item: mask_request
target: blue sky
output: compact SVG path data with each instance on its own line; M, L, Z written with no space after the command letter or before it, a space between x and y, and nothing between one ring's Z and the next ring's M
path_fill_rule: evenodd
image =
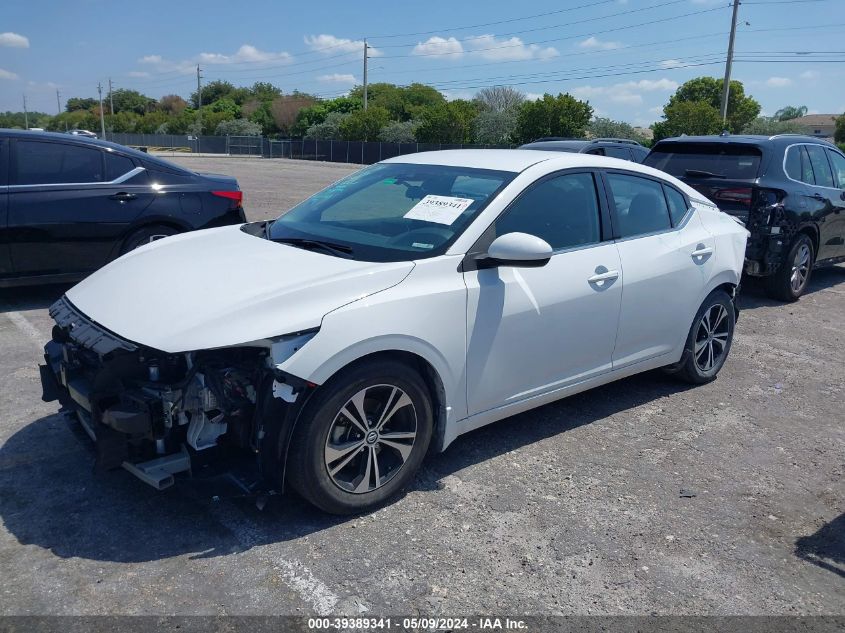
M677 86L693 76L723 74L730 17L730 0L559 0L461 2L454 0L341 2L332 0L314 2L146 0L140 2L81 0L75 2L6 0L0 19L0 110L20 110L24 92L31 110L57 112L56 89L63 100L70 96L96 96L96 85L111 78L116 87L135 89L154 97L174 93L187 97L196 86L195 65L200 63L206 81L223 78L241 86L269 80L287 92L297 89L328 97L342 94L362 79L362 40L365 36L372 47L368 80L403 84L418 81L434 85L451 97L470 97L481 86L510 84L529 94L568 92L590 101L598 114L644 126L658 119L662 106ZM845 112L845 21L841 0L748 0L740 8L734 74L769 114L786 104L807 106L812 113Z

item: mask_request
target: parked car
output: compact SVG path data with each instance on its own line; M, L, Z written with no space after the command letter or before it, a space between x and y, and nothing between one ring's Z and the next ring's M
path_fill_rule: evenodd
M149 244L101 269L67 292L49 311L56 323L41 371L45 400L59 399L74 410L97 443L100 467L123 467L160 489L165 487L199 455L206 459L223 447L251 452L268 480L280 487L286 482L316 506L333 513L355 513L382 503L410 481L430 447L442 452L459 435L508 416L638 372L663 367L692 383L713 381L729 354L736 315L735 298L748 231L682 182L657 170L606 157L513 150L458 150L405 155L368 167L321 191L276 220L191 233Z
M635 140L612 138L598 138L589 140L583 139L571 139L555 137L546 137L527 144L522 145L519 149L526 149L600 155L632 161L641 164L649 151Z
M795 301L806 291L813 268L845 261L845 155L834 145L812 137L788 134L772 136L735 136L725 134L718 136L683 137L662 140L654 146L644 163L679 178L717 204L721 210L742 220L750 231L745 266L746 274L765 278L765 285L770 296L785 301Z
M242 206L242 194L235 179L227 176L197 173L126 147L110 143L47 132L36 135L23 131L0 130L0 287L78 280L124 253L152 240L190 230L245 222Z
M89 138L98 138L97 134L88 130L79 129L68 130L67 134Z

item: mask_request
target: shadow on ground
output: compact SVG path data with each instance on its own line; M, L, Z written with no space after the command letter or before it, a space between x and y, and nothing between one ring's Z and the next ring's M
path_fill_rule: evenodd
M57 556L121 562L140 562L188 554L199 558L225 555L259 545L295 539L350 520L323 514L291 494L272 497L263 511L258 510L252 497L237 498L238 491L221 479L184 479L165 492L156 492L121 469L96 476L93 470L93 446L70 415L58 414L35 420L10 437L0 449L0 520L20 543L49 549ZM446 494L440 481L443 477L507 452L602 419L613 414L689 388L656 372L629 378L502 421L457 439L444 454L430 456L410 489L425 494ZM231 530L231 520L248 524L249 542Z
M825 525L812 535L800 538L795 542L795 554L801 558L833 573L845 578L845 513Z
M744 276L742 280L742 287L739 302L740 310L749 310L761 307L773 307L789 305L781 301L769 298L766 293L762 279ZM845 266L832 266L813 271L809 284L805 292L805 296L817 292L833 288L838 285L845 287Z

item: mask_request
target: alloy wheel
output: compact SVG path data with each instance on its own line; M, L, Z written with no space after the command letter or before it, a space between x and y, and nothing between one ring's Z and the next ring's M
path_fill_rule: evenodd
M810 263L810 247L806 244L801 244L795 255L792 265L792 270L790 280L790 285L793 292L797 295L802 291L809 275Z
M700 370L707 372L711 370L721 361L725 354L730 333L730 325L727 308L720 304L715 304L704 312L699 322L696 337L694 351L696 364Z
M404 390L394 385L380 384L363 388L350 398L336 415L329 430L324 453L325 466L332 482L344 491L359 494L371 492L383 486L397 474L411 455L417 437L417 415L413 402Z

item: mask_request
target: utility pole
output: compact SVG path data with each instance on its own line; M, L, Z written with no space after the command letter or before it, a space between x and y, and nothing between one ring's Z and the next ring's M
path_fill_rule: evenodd
M368 58L368 45L366 39L364 39L364 46L363 69L363 109L367 111L367 94L368 78L367 74Z
M108 81L109 86L108 97L109 95L110 109L110 114L113 118L114 114L114 110L112 92L113 92L112 87L112 81L110 77Z
M198 117L197 146L197 153L200 153L200 138L202 131L202 114L201 110L202 106L201 78L202 78L200 66L197 63L197 90L198 112Z
M730 88L730 84L733 56L738 11L740 0L733 0L732 20L726 62L723 90L721 106L721 114L723 123L726 123Z
M98 89L100 112L101 134L103 140L106 140L106 136L104 118L104 111L102 93L102 85L98 81Z
M23 106L25 118L25 129L29 130L28 123L27 99L25 94L23 94Z
M57 110L60 115L62 111L61 103L60 92L57 88L56 92L57 102Z

